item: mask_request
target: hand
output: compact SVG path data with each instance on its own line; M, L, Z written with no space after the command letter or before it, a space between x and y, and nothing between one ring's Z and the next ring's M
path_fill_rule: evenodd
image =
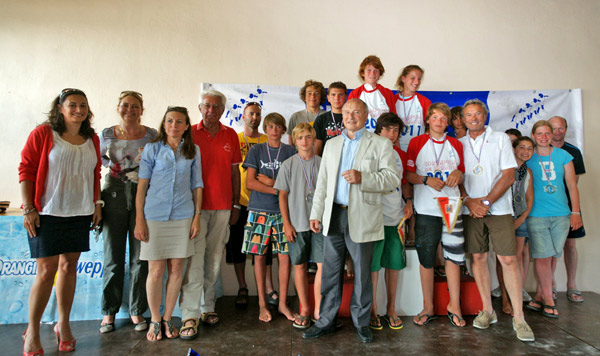
M274 186L275 180L267 176L262 174L258 174L256 177L257 180L263 184L267 186L272 187Z
M28 233L31 239L37 236L36 228L40 228L40 219L39 215L37 211L34 211L26 215L24 215L24 226Z
M404 216L406 220L410 219L412 217L413 211L413 207L412 200L408 200L404 207Z
M233 207L231 211L229 222L229 225L235 225L237 222L239 218L240 214L240 209Z
M321 231L320 221L318 220L310 220L310 228L313 232L318 233L322 232Z
M285 224L284 222L284 230L285 236L288 242L290 242L294 243L297 235L297 233L294 227L290 224Z
M139 180L138 172L136 171L132 171L125 174L125 175L128 179L130 181L137 184Z
M147 242L149 241L149 237L148 228L145 220L140 220L136 219L136 224L134 232L134 235L136 239L143 242Z
M197 214L195 214L191 225L190 232L190 239L194 239L200 233L201 229L201 215Z
M525 219L521 217L518 218L514 220L514 224L515 230L524 223Z
M463 173L459 170L455 170L451 172L446 180L445 185L451 188L453 188L457 186L457 185L461 183L463 177Z
M441 179L433 177L428 177L427 182L427 186L429 186L435 190L439 192L442 190L445 185L445 184Z
M572 230L576 230L582 227L583 225L581 215L572 214L570 217L570 225L572 229Z
M92 227L89 229L91 230L95 228L100 222L102 219L102 208L100 204L96 204L95 206L95 210L93 214L92 221Z
M362 172L352 169L342 172L342 175L346 181L350 184L360 184L362 181L362 177L361 173Z
M482 198L469 198L464 204L466 205L470 212L470 216L474 217L475 218L481 218L485 217L488 213L489 211L489 207L488 207L482 203Z

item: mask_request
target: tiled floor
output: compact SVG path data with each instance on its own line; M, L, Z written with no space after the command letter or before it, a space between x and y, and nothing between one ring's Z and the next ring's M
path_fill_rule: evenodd
M334 334L328 335L315 340L302 340L300 331L296 330L282 315L275 315L271 323L258 322L256 298L251 298L249 309L240 312L233 307L233 297L222 297L216 305L222 322L216 327L200 326L200 336L194 341L167 340L151 343L145 340L145 334L135 332L129 320L117 320L115 332L102 335L97 332L99 321L73 322L72 326L77 339L77 350L70 355L172 355L185 356L190 346L202 356L217 355L257 355L278 356L341 355L345 356L360 355L493 355L600 355L600 295L593 293L584 293L585 302L580 304L569 303L564 293L560 293L557 305L561 316L558 320L546 318L538 313L526 311L526 317L536 336L536 343L523 343L517 340L512 330L510 317L502 314L499 300L494 301L499 320L487 330L476 330L471 326L473 317L467 317L468 327L460 329L451 326L447 318L441 318L424 327L418 327L412 324L412 317L403 317L405 327L397 332L388 328L374 333L374 342L370 344L361 344L350 319L345 318L343 328ZM20 336L26 325L0 325L0 355L20 355L22 350ZM51 325L42 325L42 341L47 355L58 355L56 343Z

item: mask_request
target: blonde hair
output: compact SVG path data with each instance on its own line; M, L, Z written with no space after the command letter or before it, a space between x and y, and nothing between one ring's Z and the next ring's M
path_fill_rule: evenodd
M549 127L550 132L553 132L553 129L551 125L548 121L544 120L538 120L533 126L531 132L531 136L534 136L537 129L543 126L546 126L548 129Z
M316 137L316 132L313 126L308 123L300 123L293 129L292 133L292 137L294 144L296 140L298 135L300 135L303 131L307 131L314 137Z

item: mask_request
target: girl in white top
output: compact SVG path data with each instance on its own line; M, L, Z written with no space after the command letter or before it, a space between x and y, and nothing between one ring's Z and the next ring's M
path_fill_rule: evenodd
M402 150L407 150L409 142L412 138L425 133L425 123L424 119L431 102L428 98L418 93L422 80L425 71L418 65L408 65L402 71L396 82L396 85L399 91L395 98L395 109L398 115L403 121L405 125L400 141L400 146Z

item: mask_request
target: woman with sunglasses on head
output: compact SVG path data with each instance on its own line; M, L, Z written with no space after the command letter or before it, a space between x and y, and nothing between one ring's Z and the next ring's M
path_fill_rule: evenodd
M137 188L139 163L144 146L156 136L157 130L141 125L141 116L143 112L143 97L138 91L122 91L119 97L117 112L121 118L121 122L102 131L100 138L102 164L110 169L110 175L106 178L102 193L102 199L105 203L103 215L104 265L102 301L101 306L103 317L100 328L101 333L114 331L114 321L122 303L125 269L126 246L129 242L129 312L136 331L145 331L148 325L142 314L147 310L147 303L145 286L148 269L147 262L139 259L140 243L134 236L136 212L135 205L135 196Z
M69 88L64 90L53 101L46 121L31 132L21 154L21 162L19 166L19 178L23 203L24 226L28 233L31 257L36 259L37 267L36 276L29 296L29 324L23 335L24 348L23 355L44 355L40 337L40 321L55 283L59 318L54 330L58 340L58 351L75 351L76 341L68 324L76 285L76 266L81 252L89 251L89 231L101 221L101 208L104 203L100 199L100 171L101 163L98 137L91 126L92 113L88 105L87 97L83 91Z
M139 179L136 200L136 209L135 238L141 241L140 259L148 261L148 276L146 284L147 299L151 313L151 326L145 337L150 341L162 340L161 323L164 327L165 337L171 339L179 337L179 330L173 326L171 317L181 288L185 260L194 253L194 246L191 240L197 236L200 231L203 180L199 148L193 143L190 120L187 109L183 107L169 107L161 122L157 137L143 149L139 169ZM165 266L168 270L164 312L162 318L160 312Z

